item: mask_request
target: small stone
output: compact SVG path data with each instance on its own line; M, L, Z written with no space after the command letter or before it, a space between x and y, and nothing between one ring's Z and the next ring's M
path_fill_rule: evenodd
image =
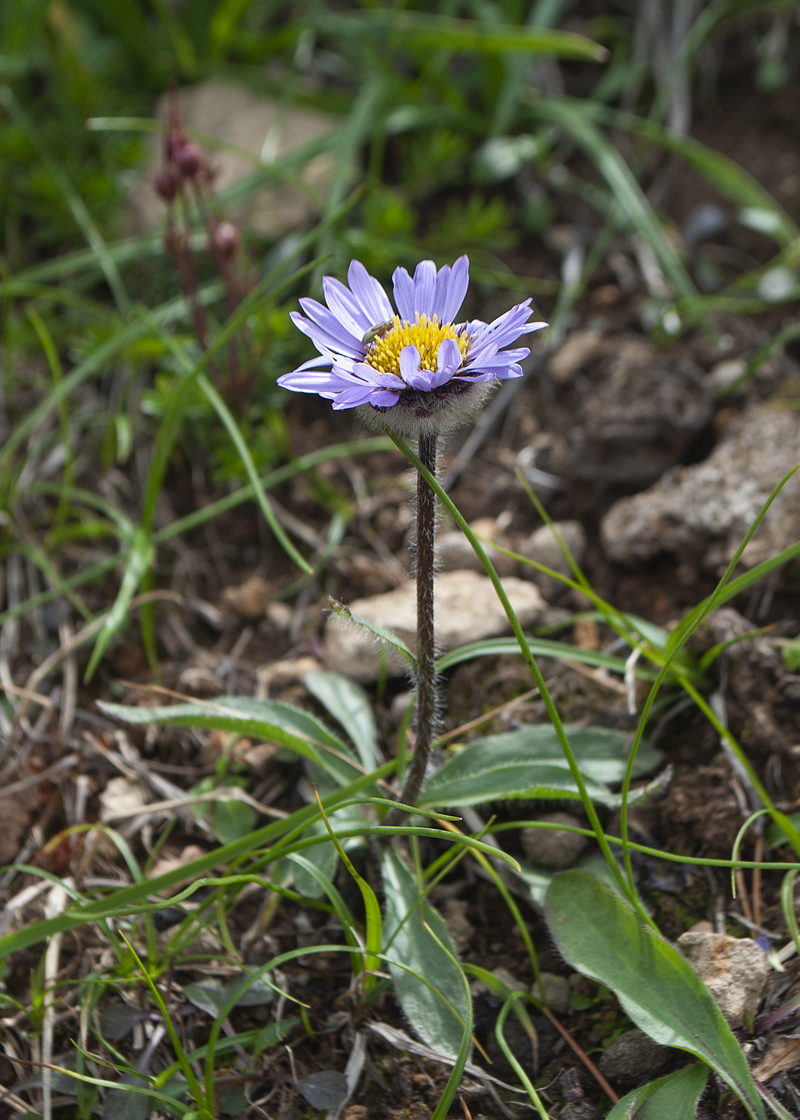
M581 834L565 831L555 828L523 828L521 834L521 842L527 858L536 865L553 870L562 870L572 865L585 847L587 840ZM582 827L581 820L562 811L536 817L539 821L576 827Z
M768 967L766 953L751 938L734 938L726 935L701 931L689 931L680 936L676 945L711 993L724 1017L733 1028L743 1025L745 1012L755 1013L764 992L768 976Z
M568 977L546 972L541 972L540 977L546 1003L552 1011L563 1014L569 1010L570 1006L571 989ZM538 983L534 982L530 989L532 996L537 999L542 998Z
M414 702L415 694L414 690L404 690L396 695L392 701L389 714L392 721L396 726L401 723L410 705Z
M549 360L548 367L550 375L558 382L568 382L593 358L597 355L602 338L601 332L594 330L577 330L567 337L562 345Z
M316 659L310 656L304 656L269 663L259 667L257 671L257 698L266 698L270 688L280 688L299 683L303 681L307 673L320 669L320 664Z
M282 632L288 632L292 623L293 611L291 607L286 603L280 601L276 601L268 604L265 611L265 616L275 629Z
M222 597L226 605L246 619L255 620L262 618L265 614L274 594L274 590L271 584L259 576L252 576L237 587L225 587L222 592Z
M457 648L471 642L508 633L510 626L489 578L465 569L441 574L436 580L435 599L437 648L441 651ZM333 613L326 623L324 641L326 666L364 684L376 680L380 669L377 642L373 635L349 620ZM410 579L406 584L390 592L355 601L348 605L353 613L392 632L414 650L416 643L416 587ZM546 605L538 589L529 582L509 576L504 581L504 589L523 628L535 624L543 615ZM405 658L390 647L386 651L387 671L395 677L404 674L408 668Z
M146 796L138 782L132 781L125 777L119 776L110 779L100 796L100 819L105 823L129 818L139 810L145 811L146 801Z
M669 1068L674 1059L674 1053L670 1048L660 1046L639 1029L633 1029L618 1036L601 1056L598 1064L602 1073L613 1082L626 1086L640 1085L659 1076Z
M719 362L710 370L709 379L716 393L720 396L724 395L731 386L745 371L747 364L744 359L738 358L733 359L729 358Z

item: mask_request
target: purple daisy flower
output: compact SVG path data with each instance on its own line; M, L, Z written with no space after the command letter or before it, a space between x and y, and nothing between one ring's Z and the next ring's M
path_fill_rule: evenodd
M397 313L382 288L359 261L353 261L348 271L349 288L331 276L322 279L327 307L310 298L299 300L305 315L292 313L293 322L316 346L320 354L278 379L278 384L291 390L314 393L332 401L334 410L368 405L381 414L395 409L423 420L442 410L449 400L464 396L472 386L523 376L520 363L530 352L527 347L507 348L523 335L546 327L546 322L531 322L530 298L489 323L477 320L454 323L468 288L468 259L465 254L452 265L437 270L432 260L419 263L412 278L404 268L397 268L392 276Z

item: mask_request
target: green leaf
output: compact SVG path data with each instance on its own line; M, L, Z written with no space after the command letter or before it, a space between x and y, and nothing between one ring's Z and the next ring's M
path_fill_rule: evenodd
M630 1092L617 1103L608 1115L606 1120L682 1120L694 1120L698 1101L707 1084L708 1068L704 1063L696 1063L676 1072L655 1080Z
M576 785L568 769L551 763L510 762L498 765L489 764L474 773L441 777L438 772L426 783L419 797L420 805L468 806L512 798L537 799L576 799L580 796ZM611 805L618 800L606 787L586 778L584 787L592 800Z
M467 1014L466 998L461 972L425 927L429 927L455 958L455 953L443 920L421 896L421 889L412 873L394 850L388 847L383 853L382 872L386 902L384 951L390 959L397 959L423 977L429 978L444 1000L420 979L395 965L390 965L396 995L413 1029L423 1041L439 1052L454 1058L458 1055L462 1040L463 1024Z
M356 780L362 773L347 744L328 730L322 722L303 710L288 704L237 696L221 698L217 701L185 703L153 708L140 708L108 703L101 703L102 709L109 715L122 721L138 725L158 723L207 729L220 729L263 740L277 742L322 767L341 785Z
M376 765L376 730L371 708L365 693L356 683L337 673L321 671L312 671L305 676L305 685L309 691L339 723L351 739L366 770L373 770Z
M331 610L341 617L350 621L370 633L396 650L408 663L412 673L416 676L417 666L416 659L406 644L401 639L385 628L353 612L345 605L333 599L328 599Z
M322 31L349 36L380 37L382 42L395 40L406 48L413 47L427 50L445 47L462 51L471 50L486 54L514 52L543 53L557 57L587 59L601 61L607 57L607 49L580 34L535 27L525 27L454 18L421 12L404 11L397 13L387 10L375 9L358 13L358 17L326 14L317 16L314 22Z
M212 978L185 986L184 995L192 1004L215 1018L219 1015L220 1010L235 993L239 987L243 987L249 979L249 974L241 973L224 982L217 978ZM236 1006L263 1006L272 1003L275 998L275 990L260 978L246 987L236 1002Z
M551 725L536 725L516 731L489 737L475 741L448 759L426 782L419 799L421 804L473 805L491 800L520 797L577 797L578 793L557 735ZM630 736L608 729L567 725L565 729L590 795L601 802L612 803L615 799L604 783L621 781L624 777ZM657 765L661 758L660 753L643 742L636 759L635 773L639 775Z
M610 670L621 675L625 673L626 659L598 651L585 649L566 643L548 639L527 638L526 642L531 653L536 657L551 657L567 662L576 662ZM463 662L485 656L513 655L520 653L517 639L512 637L487 639L462 646L447 653L437 660L437 672L443 672ZM637 668L637 676L652 679L655 674L647 669Z
M129 605L146 573L150 568L154 552L154 547L146 530L141 528L134 535L117 597L97 638L85 675L87 683L91 679L109 643L124 624L127 618Z
M298 892L309 898L319 898L325 895L328 883L334 882L339 861L338 854L332 842L326 841L305 850L303 863L298 863L298 856L294 854L279 862L278 877L282 879L286 872L292 879ZM319 820L310 825L304 835L308 837L328 835L323 821ZM313 870L305 868L305 863L312 864Z
M544 909L548 925L562 955L573 968L612 988L629 1018L659 1044L684 1049L708 1064L739 1096L751 1117L763 1119L765 1115L742 1050L706 987L683 957L668 942L646 925L620 896L594 876L582 871L568 871L555 878L547 894Z

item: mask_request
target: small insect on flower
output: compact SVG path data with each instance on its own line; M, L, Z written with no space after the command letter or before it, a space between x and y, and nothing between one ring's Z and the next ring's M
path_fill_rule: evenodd
M299 300L304 314L292 313L294 324L311 339L320 354L278 379L278 384L293 391L317 394L332 401L334 410L365 406L363 417L391 424L400 433L415 434L422 430L439 431L465 418L483 401L488 384L522 376L521 361L530 354L528 347L508 348L523 335L546 327L545 322L531 322L530 299L515 306L489 324L480 320L454 322L467 293L469 261L464 255L452 265L437 269L433 261L421 261L412 278L404 267L394 270L393 285L397 313L380 285L359 261L352 261L348 273L349 288L331 276L322 279L326 307L311 298Z
M367 349L378 339L392 330L393 324L390 320L378 324L366 331L362 338L362 343Z

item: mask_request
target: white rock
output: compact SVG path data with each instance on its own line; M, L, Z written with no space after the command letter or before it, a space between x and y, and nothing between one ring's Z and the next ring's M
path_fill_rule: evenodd
M505 613L488 578L471 571L460 570L441 574L436 581L435 598L437 647L443 652L474 641L507 633L510 629ZM326 666L360 682L369 682L377 679L379 662L376 639L369 633L338 615L331 615L326 625L324 639ZM416 643L416 588L411 579L407 584L389 592L352 602L349 606L352 612L391 631L414 650ZM502 583L522 626L531 626L542 616L547 604L534 584L509 576ZM391 648L387 653L387 668L392 675L402 675L407 670L407 662Z
M711 993L726 1020L734 1028L742 1025L745 1011L756 1012L767 982L768 968L766 953L750 938L737 938L701 930L692 930L681 935L676 945Z
M246 150L261 159L263 167L295 148L305 145L335 130L341 123L337 117L295 105L283 116L279 100L216 77L205 82L179 90L177 96L182 125L187 129L194 129ZM245 201L229 209L227 216L239 225L268 236L275 236L306 223L318 213L309 197L317 194L321 203L326 196L335 170L336 153L328 152L310 161L300 174L308 190L300 191L290 182L259 189ZM160 165L161 135L154 135L152 145L152 155L146 179L135 185L130 194L132 225L137 232L154 227L163 219L164 208L151 184L153 174ZM221 192L255 170L259 164L226 150L207 151L210 163L216 171L214 185L217 192ZM166 119L169 99L166 95L158 104L157 118Z
M146 806L146 798L141 786L125 777L119 776L110 779L100 795L100 818L103 822L108 823L116 820L127 819Z
M689 467L671 469L651 489L616 502L603 519L600 539L609 558L624 563L637 563L667 550L693 560L701 560L710 568L728 562L778 481L800 461L800 417L793 411L757 404L732 421L724 437L706 461ZM778 495L744 554L742 562L751 567L781 550L800 538L800 481L794 477Z

